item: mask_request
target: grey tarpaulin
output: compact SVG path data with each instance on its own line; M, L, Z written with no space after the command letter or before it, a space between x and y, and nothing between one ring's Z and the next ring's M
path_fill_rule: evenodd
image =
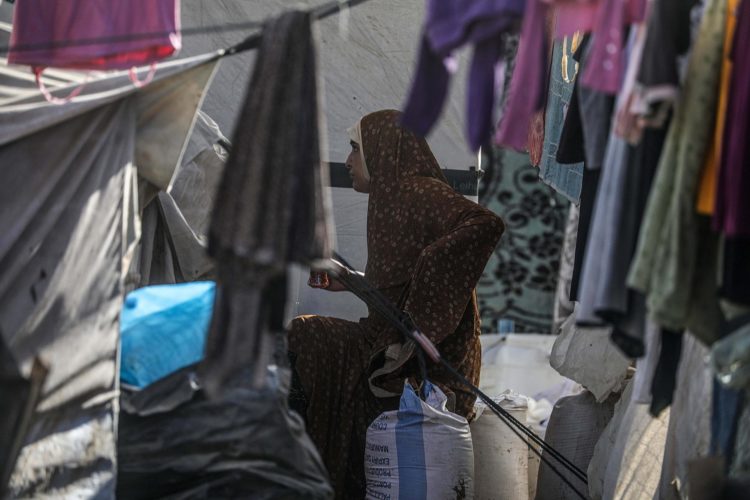
M216 55L212 54L159 64L153 83L142 89L135 89L125 72L112 74L88 83L76 101L60 106L48 104L36 93L21 92L4 100L0 110L0 164L4 168L0 190L0 332L26 376L36 355L50 368L39 403L11 482L10 494L15 497L110 497L114 494L115 430L117 419L117 364L118 316L122 302L124 271L138 233L136 194L136 173L156 189L167 188L215 65ZM58 96L68 95L70 86L52 90ZM12 78L0 69L0 78Z
M554 343L550 357L550 364L558 373L582 385L592 393L598 402L602 402L611 394L621 391L628 372L629 361L609 340L609 329L580 327L575 322L575 313L580 307L579 303L574 303L574 313L565 320Z
M214 264L206 252L207 230L215 192L223 170L227 152L221 144L229 144L211 118L199 110L193 131L182 158L182 163L175 173L167 191L162 191L143 209L141 241L130 268L128 283L135 287L156 284L172 283L210 279L214 277Z
M219 397L208 399L200 389L193 365L171 375L136 393L123 392L118 448L118 477L117 496L124 499L159 498L179 499L196 498L226 499L245 498L257 500L272 499L325 499L333 496L324 466L298 415L289 411L287 404L289 372L283 369L270 370L264 388L257 390L250 388L248 373L239 373L228 381Z

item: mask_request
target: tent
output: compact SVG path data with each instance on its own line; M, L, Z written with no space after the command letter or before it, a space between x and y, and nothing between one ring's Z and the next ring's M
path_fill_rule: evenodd
M209 204L178 206L192 164L198 172L226 152L214 147L231 131L251 73L252 52L222 60L213 82L217 50L238 41L248 33L187 37L180 57L160 65L153 82L139 91L130 82L126 72L93 75L78 99L58 107L44 102L27 68L0 66L0 158L5 174L2 190L0 270L0 335L26 377L37 358L49 371L10 486L13 497L113 496L115 489L115 443L118 418L118 315L126 290L152 279L156 269L180 268L182 272L201 260L200 253L158 254L154 249L165 232L171 239L186 238L182 248L193 252L202 245L200 224L189 214ZM420 5L381 0L357 8L348 14L348 32L334 18L320 23L321 78L325 80L329 142L323 153L324 161L343 162L349 144L343 132L362 114L382 108L399 107L408 88L422 14ZM366 198L347 187L333 187L339 250L361 268L366 260L364 244ZM217 2L212 4L191 0L182 3L182 26L203 26L267 17L289 6L282 1ZM462 172L477 162L464 146L461 107L450 104L432 142L443 167ZM291 313L329 310L352 318L364 313L364 307L353 299L317 295L304 285L306 270L298 272ZM65 95L86 78L75 72L47 70L42 78L54 94ZM0 4L1 40L7 43L12 6ZM156 279L164 281L179 279L162 273ZM453 91L464 91L459 77Z

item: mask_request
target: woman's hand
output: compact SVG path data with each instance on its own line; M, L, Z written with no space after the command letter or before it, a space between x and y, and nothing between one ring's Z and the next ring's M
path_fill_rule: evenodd
M346 290L346 287L340 281L323 271L311 271L309 280L308 281L308 287L335 292Z

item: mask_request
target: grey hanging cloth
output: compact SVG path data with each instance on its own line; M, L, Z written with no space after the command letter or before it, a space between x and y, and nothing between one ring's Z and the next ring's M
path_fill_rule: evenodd
M233 146L218 189L209 232L209 254L216 260L218 285L213 320L207 343L202 372L203 381L209 391L216 390L239 368L254 367L256 386L262 385L273 352L274 336L283 333L283 322L275 311L284 309L287 264L291 262L309 262L330 257L330 205L323 190L323 182L328 180L328 173L319 156L319 130L324 130L319 119L315 45L309 12L291 11L265 24L251 81L232 141Z

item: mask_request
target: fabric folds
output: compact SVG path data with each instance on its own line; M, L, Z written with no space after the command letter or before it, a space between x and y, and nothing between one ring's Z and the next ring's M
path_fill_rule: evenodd
M326 167L319 159L319 117L315 46L309 13L290 11L269 22L265 27L251 82L234 134L232 150L219 186L209 231L209 253L217 262L218 286L214 318L208 340L203 368L208 390L217 390L230 374L241 366L254 366L257 384L262 384L273 346L268 317L271 297L277 293L274 280L281 281L289 262L310 262L330 256L330 205L324 197L323 181L328 178Z

